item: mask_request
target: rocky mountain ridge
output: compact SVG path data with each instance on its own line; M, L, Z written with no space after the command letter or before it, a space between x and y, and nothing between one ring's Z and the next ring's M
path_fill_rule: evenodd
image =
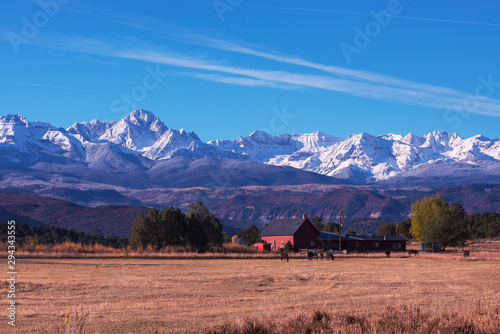
M359 184L392 183L405 184L405 180L412 180L446 176L456 180L449 184L467 183L469 175L480 176L477 182L500 182L500 140L477 135L470 138L462 138L456 134L449 134L445 132L433 132L423 136L418 136L411 133L405 136L392 134L374 136L367 133L354 134L344 139L320 132L305 134L285 134L274 136L261 131L256 131L245 137L239 137L234 140L216 140L205 143L194 133L169 128L151 112L138 108L119 121L103 122L96 120L75 124L67 129L59 128L47 123L27 121L22 115L9 115L0 117L0 152L4 160L1 165L30 168L44 163L65 165L81 165L93 169L139 171L148 170L173 158L182 157L192 160L207 159L226 159L299 169Z

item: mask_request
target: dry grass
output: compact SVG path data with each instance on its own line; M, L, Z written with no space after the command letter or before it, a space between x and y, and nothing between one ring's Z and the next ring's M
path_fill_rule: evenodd
M426 257L347 257L338 257L333 261L308 261L304 259L292 259L287 264L275 259L141 259L127 258L105 259L21 259L17 261L18 279L17 285L18 319L17 328L20 333L58 333L67 321L77 326L76 312L89 315L85 318L85 330L90 333L110 333L199 332L210 328L232 333L238 332L248 324L269 325L273 328L284 328L291 322L308 326L313 323L314 311L328 316L314 326L331 326L348 316L352 316L351 322L361 321L371 326L380 321L391 321L408 313L411 319L421 318L422 322L442 324L455 323L451 315L455 313L467 323L479 304L485 317L472 319L477 325L486 326L481 319L485 319L500 306L500 261L482 260L450 261L446 259Z
M483 239L479 240L469 240L463 249L450 247L443 253L420 253L420 256L427 258L447 260L451 259L458 260L500 260L500 240L496 239ZM408 249L420 250L421 247L418 241L414 240L406 244ZM463 250L469 250L470 254L470 258L464 258L463 254Z
M93 245L85 245L69 242L53 245L34 245L28 244L17 248L16 253L16 258L149 258L172 259L252 259L260 258L263 259L269 259L280 258L280 254L275 252L271 253L261 253L252 247L230 244L226 244L222 247L211 247L206 251L202 253L194 252L189 247L175 246L169 246L159 250L151 246L134 250L128 248L118 249L97 244ZM0 256L7 256L7 241L0 244ZM299 258L304 257L299 254L290 254L290 257Z
M213 247L204 253L197 253L186 247L170 246L160 250L150 246L146 248L135 250L129 248L119 249L98 245L85 245L67 242L59 245L36 245L28 244L18 248L16 257L33 258L147 258L170 259L273 259L281 257L278 253L260 253L251 247L230 244L226 244L221 248ZM450 248L444 253L424 253L420 252L419 257L435 259L453 260L500 260L500 240L471 240L464 249L470 250L470 258L463 258L463 248ZM336 254L336 258L364 257L371 258L381 258L386 257L385 252L378 252L360 253ZM409 256L407 251L393 251L390 256L394 258L404 258ZM407 250L420 250L420 244L416 241L412 241L407 244ZM0 243L0 256L7 256L7 242ZM306 254L289 254L290 258L304 258Z
M285 333L295 334L310 333L351 333L356 334L401 333L410 334L433 333L449 334L464 333L500 333L500 308L485 310L480 307L472 313L466 314L451 313L453 314L435 315L421 312L420 307L403 307L387 307L382 313L374 315L360 314L356 312L336 312L338 313L316 311L309 315L300 315L294 318L274 320L267 322L256 320L248 320L236 323L229 323L207 330L206 333L223 334L258 333L264 334Z

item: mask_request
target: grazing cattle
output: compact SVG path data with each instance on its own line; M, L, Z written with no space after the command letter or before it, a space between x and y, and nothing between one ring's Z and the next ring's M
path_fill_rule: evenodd
M464 250L464 254L463 252L464 256L465 257L469 257L470 253L470 251L468 250Z
M411 257L412 253L414 255L419 255L419 254L418 250L409 250L408 253Z
M318 259L318 253L315 253L311 251L309 251L308 254L308 260Z
M282 251L281 254L281 261L284 261L289 262L289 258L288 253Z
M391 252L389 250L385 252L385 255L388 257L390 257Z

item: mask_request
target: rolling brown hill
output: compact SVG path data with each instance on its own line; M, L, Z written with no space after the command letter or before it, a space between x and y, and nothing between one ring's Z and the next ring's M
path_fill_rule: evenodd
M5 221L12 219L30 224L37 224L52 225L65 228L92 234L96 233L106 236L126 236L130 235L133 221L139 213L147 213L147 208L142 207L116 206L83 207L67 201L34 195L25 195L4 191L0 191L0 218Z
M373 233L384 220L400 221L408 217L412 203L426 196L434 196L439 193L451 203L461 203L467 212L487 212L500 210L500 185L492 184L473 184L435 189L422 187L406 189L383 189L366 187L315 185L260 187L248 187L225 189L193 188L189 189L156 189L118 193L110 192L115 195L108 198L109 205L90 207L75 204L69 201L34 195L0 191L0 220L14 219L32 224L48 224L90 233L97 233L107 236L113 235L124 236L130 235L132 224L138 213L146 213L149 207L161 208L170 206L179 207L186 212L190 203L200 200L221 220L228 234L232 235L254 223L260 227L273 218L299 217L303 214L323 216L323 222L338 221L338 206L342 205L344 228ZM80 197L83 190L78 193L79 197L88 199L89 205L105 200L102 192L89 191L87 196ZM68 194L57 187L54 196ZM136 206L119 205L124 202L140 203ZM50 196L50 189L45 188L43 192L46 196Z

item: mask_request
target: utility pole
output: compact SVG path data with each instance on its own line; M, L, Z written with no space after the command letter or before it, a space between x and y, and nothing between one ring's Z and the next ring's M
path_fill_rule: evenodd
M339 207L339 251L342 251L341 244L341 222L342 212L340 204Z

